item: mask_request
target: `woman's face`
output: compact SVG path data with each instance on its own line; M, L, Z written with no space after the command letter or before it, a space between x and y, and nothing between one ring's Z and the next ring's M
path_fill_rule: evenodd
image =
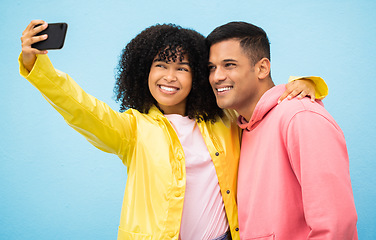
M187 97L191 90L192 86L192 74L187 55L183 55L182 60L178 57L175 62L171 61L159 60L157 55L154 59L150 69L148 81L149 89L152 95L158 104L159 108L163 110L165 114L179 114L185 116Z

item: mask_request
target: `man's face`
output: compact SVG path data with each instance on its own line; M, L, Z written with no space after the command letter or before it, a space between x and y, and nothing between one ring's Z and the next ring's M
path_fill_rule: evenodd
M230 39L212 45L210 49L209 62L209 67L210 71L209 80L217 99L217 103L220 108L234 109L241 115L246 116L252 104L259 99L258 92L259 80L254 66L247 55L243 51L238 40Z

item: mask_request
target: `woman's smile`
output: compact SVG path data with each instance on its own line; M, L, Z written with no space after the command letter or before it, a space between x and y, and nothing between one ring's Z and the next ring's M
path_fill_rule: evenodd
M176 114L185 115L187 98L192 88L192 75L187 56L183 56L181 59L179 58L174 61L166 61L155 58L150 69L148 81L149 89L152 95L157 102L160 109L164 111L165 114Z

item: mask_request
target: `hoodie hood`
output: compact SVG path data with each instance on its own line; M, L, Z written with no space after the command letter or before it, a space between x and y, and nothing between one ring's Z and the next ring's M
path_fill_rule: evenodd
M285 90L285 84L283 84L275 86L264 93L258 102L254 110L251 118L249 122L242 116L239 116L238 121L238 123L239 127L245 130L250 131L256 127L261 121L274 107L278 105L278 100Z

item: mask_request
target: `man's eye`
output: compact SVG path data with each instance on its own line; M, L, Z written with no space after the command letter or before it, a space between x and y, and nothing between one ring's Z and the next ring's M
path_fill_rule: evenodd
M233 63L232 63L227 63L226 62L225 67L232 67L237 65Z
M209 71L211 71L215 70L215 66L213 66L209 65L208 67Z

